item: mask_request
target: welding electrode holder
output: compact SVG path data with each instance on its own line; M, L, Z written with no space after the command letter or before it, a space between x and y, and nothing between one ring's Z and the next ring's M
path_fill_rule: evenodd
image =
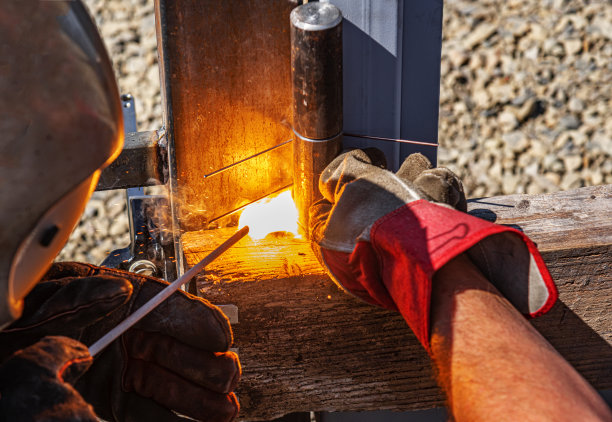
M293 145L293 156L294 174L293 197L299 213L300 230L308 234L308 211L311 204L321 198L318 186L319 176L326 166L340 153L343 123L342 54L342 15L339 9L330 3L310 2L294 9L290 14L291 28L291 70L293 93L293 128L295 135Z

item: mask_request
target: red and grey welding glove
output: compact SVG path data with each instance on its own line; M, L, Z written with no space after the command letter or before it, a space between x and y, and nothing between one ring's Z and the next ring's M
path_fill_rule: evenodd
M26 348L16 352L0 365L0 420L5 421L38 422L56 421L67 422L98 422L93 409L72 386L77 378L83 374L93 361L86 346L71 338L49 336Z
M177 292L97 356L90 368L79 380L76 387L86 401L92 404L97 415L108 421L175 421L186 420L175 412L197 420L208 421L230 421L236 418L239 407L236 397L232 392L240 377L240 367L236 354L227 351L232 342L232 335L228 320L219 309L204 300L182 292ZM56 263L42 280L26 298L22 317L0 333L0 360L6 344L18 349L35 342L44 335L57 334L69 336L89 346L165 287L167 283L151 277L79 263Z
M471 216L466 213L466 200L460 180L448 169L431 167L430 162L421 154L413 154L406 159L397 174L385 170L384 158L380 150L352 150L338 157L325 169L320 178L319 187L324 198L310 208L311 236L315 252L335 282L344 289L367 302L400 312L429 353L431 285L433 274L453 258L466 252L483 273L519 311L530 316L542 315L551 308L557 297L557 291L544 263L534 244L520 231Z

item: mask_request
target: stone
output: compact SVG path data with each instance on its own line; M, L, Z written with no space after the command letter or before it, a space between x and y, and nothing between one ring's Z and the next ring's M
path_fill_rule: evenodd
M594 186L603 184L604 179L604 175L601 169L596 169L589 172L590 179L591 185L595 185Z
M502 188L503 194L508 195L512 194L517 193L517 190L520 177L518 175L510 174L505 173L502 180Z
M496 103L505 103L511 100L514 96L514 91L513 87L509 84L496 81L488 86L487 90L492 99Z
M574 97L573 97L569 100L568 105L568 107L571 112L578 113L582 112L584 109L584 105L583 101L578 98Z
M509 132L516 128L519 122L514 113L510 111L503 111L498 117L498 123L501 129L505 132Z
M502 177L502 169L501 164L497 160L489 169L487 173L487 174L491 180L492 179L496 181L501 181Z
M583 160L583 158L579 155L568 155L563 157L563 161L567 172L573 172L577 170L581 167Z
M482 109L486 109L493 105L492 100L490 96L487 91L483 89L484 90L479 90L474 93L472 97L473 100L477 107L479 107Z
M441 146L438 149L438 160L441 162L448 162L453 161L457 158L458 154L457 150L453 148L449 148Z
M607 18L602 16L598 16L593 19L591 26L591 31L596 33L600 35L608 40L612 40L612 22L609 17Z
M597 132L592 135L591 139L587 142L588 150L596 154L602 154L612 155L612 136L606 134L601 132Z
M581 122L580 121L576 116L572 114L567 114L569 115L562 116L559 122L559 124L563 127L567 129L576 129L580 126Z
M481 43L490 37L497 32L497 26L491 23L481 23L470 33L464 41L464 45L466 49L471 50L477 45Z
M449 60L454 67L458 68L462 66L468 61L469 57L467 53L462 49L453 49L448 52L448 56Z
M538 175L539 169L539 163L536 161L524 167L524 173L529 176L536 177L534 176Z
M563 46L567 55L577 55L582 49L583 43L581 40L577 39L570 39L572 40L567 40L563 41Z
M529 34L530 38L531 38L537 41L543 41L547 38L548 34L548 31L541 25L539 23L531 22L529 26L530 33Z
M579 174L575 173L566 173L561 182L560 185L561 190L569 190L578 188L584 186L584 182Z
M128 218L127 213L123 213L114 218L110 224L109 235L112 237L118 237L129 231L129 222Z
M150 66L146 73L146 79L148 83L149 84L153 86L160 83L158 67L156 66Z
M554 172L548 172L544 174L544 176L552 185L557 186L560 184L561 178L559 174Z
M528 119L535 110L537 102L536 98L533 97L526 100L524 104L515 112L516 119L520 122L522 122Z
M522 131L518 130L502 135L502 139L504 143L504 148L508 151L514 153L518 153L526 150L529 145L528 139L527 138Z
M534 61L534 62L538 60L539 54L539 48L538 46L534 46L525 51L524 56L526 59Z
M127 211L127 206L126 199L125 195L121 195L119 198L113 197L108 201L107 201L105 205L107 210L108 218L113 219L122 213Z
M100 199L92 198L87 204L84 212L84 216L90 218L106 218L106 209L104 201Z
M538 139L532 139L530 142L530 155L531 155L536 158L540 159L546 155L548 151L548 147L546 143Z
M532 182L528 184L526 189L526 193L530 195L539 194L543 193L545 191L539 184L534 182L535 181L530 181Z
M510 20L510 32L515 38L519 38L525 35L529 30L530 26L527 20L523 18L515 18Z

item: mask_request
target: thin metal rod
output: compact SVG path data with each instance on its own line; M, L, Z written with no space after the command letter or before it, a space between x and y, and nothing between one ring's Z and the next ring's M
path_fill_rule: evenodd
M190 269L182 276L162 290L133 313L89 347L89 352L92 357L97 354L160 304L184 284L189 281L209 264L237 242L247 234L249 230L247 225L219 246L197 264Z
M223 172L233 167L258 156L278 148L289 143L293 141L293 139L291 139L274 146L259 152L229 165L216 170L203 176L203 178L207 178L212 176Z
M225 171L244 162L266 153L290 143L294 140L290 139L279 144L264 150L226 166L216 170L203 176L203 178L207 178ZM346 136L358 138L394 142L438 147L440 144L419 141L415 141L382 137L355 134L351 133L345 133L342 135Z
M419 145L432 146L436 147L440 145L437 143L424 142L420 141L415 141L399 139L380 137L365 135L354 134L344 132L344 136L359 138L376 140L403 143Z

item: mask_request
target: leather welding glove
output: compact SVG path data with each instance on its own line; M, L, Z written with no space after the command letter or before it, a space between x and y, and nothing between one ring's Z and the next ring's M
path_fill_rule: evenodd
M85 372L93 361L86 346L70 338L49 336L26 348L18 351L9 357L0 367L0 420L5 421L38 422L98 422L93 409L73 387L75 380Z
M77 389L93 407L99 416L108 421L173 421L186 420L174 412L202 421L231 421L236 417L239 407L236 397L232 392L240 376L240 367L236 354L227 351L232 342L232 335L228 320L218 308L204 300L182 292L177 292L94 358L92 366L76 385ZM87 345L92 344L166 286L161 280L122 271L78 263L56 263L27 297L22 318L0 333L0 343L15 345L31 344L47 333L57 333L77 339Z
M433 274L453 258L465 252L493 284L525 315L536 316L547 312L557 299L557 291L537 248L522 232L505 226L494 224L467 214L465 197L460 180L448 169L431 167L430 162L421 154L413 154L406 159L397 174L385 170L384 156L377 149L351 151L341 155L328 165L320 177L319 188L324 198L312 206L310 212L311 230L310 235L314 250L332 278L340 287L367 302L400 312L426 350L430 352L430 320L431 285Z

